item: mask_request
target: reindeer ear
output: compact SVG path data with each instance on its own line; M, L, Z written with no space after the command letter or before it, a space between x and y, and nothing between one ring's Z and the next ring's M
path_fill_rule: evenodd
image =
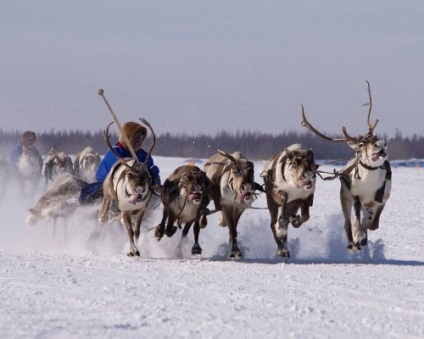
M227 158L233 162L235 162L236 161L234 157L230 154L224 151L220 150L218 150L218 153L223 156Z
M353 150L358 151L359 147L358 143L352 141L348 141L347 143Z

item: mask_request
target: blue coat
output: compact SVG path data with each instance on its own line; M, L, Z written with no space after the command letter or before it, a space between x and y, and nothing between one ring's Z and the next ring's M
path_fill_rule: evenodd
M82 189L79 196L79 203L84 204L90 203L101 198L102 192L103 183L107 176L110 170L116 162L117 160L116 156L113 154L111 150L108 150L102 160L96 173L96 178L97 182L89 184ZM152 176L154 186L155 185L160 185L161 183L159 172L159 168L155 165L152 157L149 157L146 165ZM119 143L112 147L118 155L123 158L132 158L131 153L126 149L122 147L120 143ZM137 157L140 162L144 162L148 153L142 149L141 149L136 152Z
M23 149L22 145L18 144L13 149L10 155L8 160L10 164L15 165L16 165L17 162L19 158L22 154L23 153Z
M116 156L113 154L111 150L108 150L102 160L96 173L96 180L103 182L110 170L116 162L117 160ZM160 184L159 168L154 164L152 157L149 157L146 164L151 174L155 183L158 179ZM131 153L127 149L120 147L118 143L117 145L113 146L114 151L122 158L132 158ZM148 153L142 149L141 149L136 152L137 157L140 162L144 162Z

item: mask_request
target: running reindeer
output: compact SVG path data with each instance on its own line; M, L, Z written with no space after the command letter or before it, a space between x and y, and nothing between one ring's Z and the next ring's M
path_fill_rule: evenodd
M300 144L295 144L288 147L283 151L275 155L268 160L261 175L264 179L267 203L271 218L271 228L276 243L278 247L277 254L282 257L290 257L290 253L287 247L288 227L290 223L296 228L300 227L303 223L310 219L309 209L312 205L314 196L316 181L316 172L319 166L315 163L313 151L309 149L302 149ZM300 215L295 215L300 208Z
M344 226L348 242L347 248L350 250L360 250L362 246L367 245L368 236L367 231L378 229L380 216L390 195L391 187L391 169L387 154L387 146L384 139L380 139L374 134L374 130L378 122L378 118L373 124L370 120L372 108L372 99L369 81L366 81L368 86L369 102L363 106L369 106L367 121L368 127L368 132L357 137L353 137L348 134L346 128L342 127L344 137L336 138L331 138L321 133L312 126L306 118L305 112L302 104L302 125L320 137L333 142L347 142L350 147L355 151L355 157L348 161L347 165L336 173L334 177L339 177L341 183L340 197L342 209L345 221ZM354 211L355 219L352 229L351 215L352 207Z
M73 175L73 164L72 160L70 156L64 152L57 153L55 150L55 145L49 152L45 163L44 172L44 176L46 180L45 187L47 188L48 184L54 182L60 177L66 174Z
M205 173L196 166L187 165L178 167L164 182L161 199L163 206L163 217L160 223L155 230L155 235L159 242L165 233L169 238L176 232L177 228L174 224L176 221L179 228L183 223L182 237L186 237L193 223L194 244L191 251L193 255L201 254L202 250L198 242L200 229L206 226L207 205L209 204L210 200L208 193L211 184Z
M114 151L109 139L109 128L111 124L108 125L105 131L105 139L109 148L115 155L118 160L110 170L103 184L103 197L99 213L99 221L102 225L108 221L108 214L112 201L116 202L122 221L126 227L130 243L130 249L127 256L141 256L136 244L139 238L141 222L154 192L152 188L153 183L151 175L146 166L148 160L155 145L156 137L151 125L144 119L139 120L148 127L152 134L153 142L143 164L139 161L131 143L126 136L120 124L103 94L103 90L99 89L99 93L103 98L112 114L113 117L119 128L127 146L131 153L132 157L123 159Z
M70 174L65 174L56 179L49 188L42 194L33 207L28 210L26 221L28 225L35 225L40 220L45 219L43 218L51 219L53 223L53 238L55 241L56 235L56 227L58 218L62 218L64 223L64 228L65 244L66 242L67 228L69 219L73 216L79 206L73 203L69 203L72 197L79 193L82 188L88 183Z
M74 175L79 178L89 183L96 182L96 172L101 160L100 155L93 150L90 146L86 147L86 148L76 155L74 162Z
M249 208L257 195L256 190L263 192L263 187L254 181L254 164L239 152L231 154L220 150L208 159L204 166L206 174L212 183L210 193L215 205L216 209L223 212L218 222L219 226L228 226L231 250L229 256L232 259L239 259L243 257L237 242L237 228L239 220L244 211Z

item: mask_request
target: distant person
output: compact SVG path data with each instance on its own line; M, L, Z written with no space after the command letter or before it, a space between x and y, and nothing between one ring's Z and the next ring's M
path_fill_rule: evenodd
M22 135L18 143L12 150L10 155L8 159L9 163L13 165L16 165L19 158L22 154L25 148L33 146L36 140L36 136L35 132L31 131L25 131Z
M79 197L79 202L82 204L89 204L101 199L103 195L103 183L112 167L118 160L110 149L106 153L99 166L96 173L96 182L89 184L81 190ZM147 152L141 148L147 134L147 129L135 122L127 122L122 126L123 132L130 142L140 162L144 162L147 156ZM155 192L160 192L161 182L159 168L155 165L152 157L148 158L146 166L152 176L154 189ZM132 156L124 141L123 135L121 135L117 144L113 146L114 151L122 158L127 158Z

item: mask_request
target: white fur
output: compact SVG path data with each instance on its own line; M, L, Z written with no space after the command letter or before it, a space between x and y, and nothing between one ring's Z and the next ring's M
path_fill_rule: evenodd
M275 191L285 191L288 195L288 202L298 199L305 199L309 196L314 193L315 189L316 178L311 178L312 186L311 188L306 190L304 187L301 187L297 184L292 175L289 166L285 166L284 173L285 181L280 170L276 170L276 175L274 183ZM281 165L281 161L287 152L283 151L275 162L278 169ZM268 161L264 167L264 171L269 171L272 167L274 162ZM289 150L297 150L301 149L301 144L294 144L288 147Z
M181 211L182 212L178 214L178 219L182 222L187 222L192 220L193 215L196 215L200 202L199 200L199 203L193 203L187 200L184 196L180 194L179 198L176 199L170 203L170 208L177 211Z

